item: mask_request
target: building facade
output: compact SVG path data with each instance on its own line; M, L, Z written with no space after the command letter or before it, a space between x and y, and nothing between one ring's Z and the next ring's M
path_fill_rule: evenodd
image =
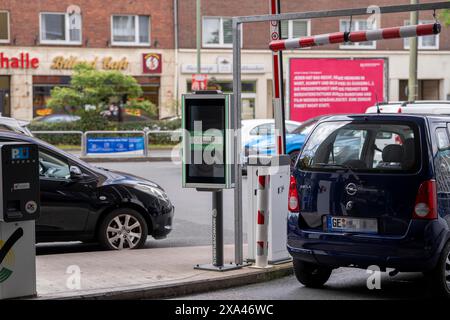
M230 17L269 13L269 0L253 1L231 0L227 1L213 0L202 0L202 73L207 74L209 79L218 84L225 91L231 90L232 51L231 46L232 38ZM286 75L290 58L336 58L340 59L377 58L384 59L386 67L385 100L395 101L400 100L407 100L407 80L409 76L409 59L408 40L400 39L394 39L375 42L369 42L357 44L331 45L299 50L289 50L284 52L284 65L286 88L289 84ZM264 118L273 116L272 99L272 62L271 53L268 49L270 27L268 23L255 23L243 25L242 42L243 118ZM418 73L419 85L418 98L424 100L450 100L450 36L449 27L444 27L440 35L420 38L419 43ZM192 75L196 70L195 14L179 14L179 51L178 62L180 71L178 85L181 93L190 91ZM309 1L281 0L281 9L283 13L366 7L376 4L382 6L397 4L409 4L410 0L337 0L332 2L324 0ZM282 38L290 38L349 30L350 17L283 22L282 27ZM371 17L369 22L366 17L352 17L352 30L361 30L405 25L409 23L409 12ZM180 12L195 12L195 0L183 0L178 3ZM434 22L433 12L420 12L420 23ZM420 3L433 2L433 0L424 0Z
M100 70L116 70L135 77L142 87L145 98L155 103L159 108L160 117L171 115L174 104L174 62L173 1L165 0L154 1L138 0L123 1L61 0L39 0L28 2L17 0L1 0L0 5L0 111L2 115L25 119L46 114L51 111L45 107L52 87L68 85L75 65L80 62L86 62Z
M196 42L196 0L129 0L125 1L103 0L36 0L30 3L17 0L1 0L0 5L0 114L27 120L51 112L45 106L52 87L68 85L75 65L79 62L86 62L101 70L116 70L135 77L142 87L145 97L158 105L160 118L179 114L179 103L182 94L191 91L193 74L197 73ZM201 0L202 29L201 72L207 75L209 83L225 92L232 91L232 51L231 16L269 14L269 0ZM272 58L269 49L269 23L244 24L242 35L242 102L243 119L273 117L272 98ZM386 60L386 76L384 100L406 100L409 55L408 40L395 39L382 41L327 46L284 52L285 87L289 86L287 74L290 58L336 58L340 59L379 58ZM418 71L419 85L419 99L450 99L450 27L445 27L440 35L420 38ZM339 18L287 21L282 24L282 37L288 38L350 30L350 17ZM408 4L410 0L337 0L332 2L323 0L309 1L281 0L281 12L296 12L350 8L376 5ZM371 19L352 17L351 30L359 30L404 25L408 23L409 13L385 15ZM420 12L420 23L433 22L432 12ZM422 0L421 3L435 0Z

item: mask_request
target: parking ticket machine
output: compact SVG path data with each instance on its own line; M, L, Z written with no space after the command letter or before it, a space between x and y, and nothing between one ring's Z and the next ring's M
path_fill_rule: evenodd
M39 162L37 145L26 143L5 143L0 143L0 299L23 297L36 295L35 235L35 221L38 217L40 212Z
M182 183L185 188L199 188L215 190L232 188L234 184L233 147L233 128L232 95L219 92L206 91L204 92L199 91L193 94L184 94L182 101L183 122L182 122L184 135L183 138L183 179Z

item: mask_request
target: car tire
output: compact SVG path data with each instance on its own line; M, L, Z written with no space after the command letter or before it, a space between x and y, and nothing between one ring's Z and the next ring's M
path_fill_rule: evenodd
M319 265L306 262L296 259L294 259L293 262L295 276L300 283L307 287L314 288L319 288L323 286L329 279L331 275L333 269L328 267L319 266Z
M426 274L431 295L437 298L450 299L450 242L448 242L444 248L442 252L437 265L433 271Z
M146 221L140 213L132 209L126 208L121 208L112 211L103 218L98 231L98 239L101 245L106 249L111 250L134 249L139 249L144 246L148 235L148 227Z

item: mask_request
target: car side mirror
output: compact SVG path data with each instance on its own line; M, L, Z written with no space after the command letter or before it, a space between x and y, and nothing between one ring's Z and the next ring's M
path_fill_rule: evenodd
M80 168L76 166L70 166L69 170L70 172L70 178L76 180L80 179L84 176Z

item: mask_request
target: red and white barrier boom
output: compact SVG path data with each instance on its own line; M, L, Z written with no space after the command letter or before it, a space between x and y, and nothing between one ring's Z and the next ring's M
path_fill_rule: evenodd
M413 37L420 36L435 35L441 33L441 26L437 21L436 23L386 28L382 29L348 32L339 32L308 37L271 41L269 46L272 51L276 52L284 50L303 48L329 44L344 43L348 42L353 43L388 39Z

